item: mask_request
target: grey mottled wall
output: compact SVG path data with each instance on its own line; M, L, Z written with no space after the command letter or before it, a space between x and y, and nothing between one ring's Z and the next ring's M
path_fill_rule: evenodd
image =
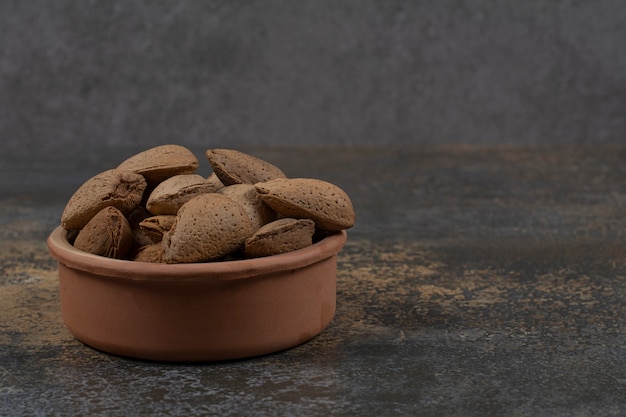
M593 143L626 141L626 2L622 0L566 1L549 0L499 1L474 0L416 1L379 0L285 1L132 1L8 0L0 2L0 135L4 155L29 153L44 155L70 149L79 152L124 145L143 147L166 143L211 147L436 143Z

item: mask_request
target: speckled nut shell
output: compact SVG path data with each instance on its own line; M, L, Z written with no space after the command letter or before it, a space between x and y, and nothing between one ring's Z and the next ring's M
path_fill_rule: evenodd
M139 249L135 255L132 260L137 262L158 263L163 263L163 248L161 243L144 246Z
M226 186L236 184L252 184L277 178L285 178L286 176L280 169L270 163L253 156L235 150L225 149L210 149L206 151L206 156L214 172L220 180Z
M236 184L222 188L219 193L228 197L239 204L245 209L251 220L252 224L252 230L255 231L262 226L277 219L277 213L266 204L262 200L256 190L255 186L250 184Z
M182 146L170 144L151 148L128 158L119 165L118 169L126 170L143 175L149 184L156 184L174 175L194 173L199 165L199 162L195 155L188 149Z
M264 202L284 217L308 218L314 221L318 229L330 231L337 231L349 228L354 225L355 215L351 200L345 192L335 185L322 180L305 178L295 178L291 179L276 179L254 185Z
M61 216L61 225L66 229L82 229L91 219L94 215L107 206L117 207L123 214L128 214L138 206L141 201L143 193L146 187L146 182L143 176L131 172L127 172L116 169L111 169L98 174L82 184L70 198Z
M85 226L78 234L74 243L75 248L97 255L111 258L122 259L126 258L129 254L133 245L133 238L131 228L125 216L115 207L109 206L98 212Z
M200 194L214 192L220 189L215 184L207 181L203 176L195 174L185 174L171 177L165 180L155 187L146 201L146 207L148 211L155 215L175 215L181 206L192 198Z
M214 192L197 196L188 201L179 209L175 223L169 231L164 234L162 243L165 263L201 262L218 259L242 247L245 240L252 232L251 221L242 206L225 196Z
M303 219L283 218L264 225L245 241L244 248L244 255L249 258L269 256L288 252L304 248L312 244L312 238L315 231L315 225L313 220L307 219Z
M144 233L148 236L153 243L158 243L162 241L163 236L167 231L171 229L176 219L176 215L158 215L156 216L152 216L145 219L139 223L139 226Z

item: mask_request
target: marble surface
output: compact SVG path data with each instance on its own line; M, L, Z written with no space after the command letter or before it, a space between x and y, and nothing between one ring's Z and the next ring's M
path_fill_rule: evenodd
M337 313L328 328L313 340L295 348L261 357L223 363L175 364L146 362L104 354L79 343L63 326L59 303L56 264L47 251L45 238L57 224L66 199L83 180L125 159L127 150L112 149L97 166L69 161L64 165L34 164L27 160L3 160L0 169L0 415L116 415L325 416L329 415L414 416L617 416L626 414L626 151L625 146L519 148L458 146L386 148L246 149L280 166L290 176L317 177L336 183L350 194L358 217L338 261Z

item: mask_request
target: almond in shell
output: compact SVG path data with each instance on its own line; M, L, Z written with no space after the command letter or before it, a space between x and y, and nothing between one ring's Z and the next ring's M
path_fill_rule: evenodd
M201 262L219 259L241 248L245 240L252 232L252 225L248 215L242 206L225 196L217 193L207 193L195 197L188 201L179 209L175 222L169 231L165 233L162 240L164 261L168 263Z
M302 218L312 219L315 223L317 228L328 231L337 231L349 228L354 225L355 215L351 200L343 190L334 184L319 179L301 178L293 178L291 179L277 179L255 184L256 189L263 201L277 212L285 217Z
M96 255L119 259L123 259L127 257L132 249L133 245L133 237L130 225L124 215L116 207L108 206L103 209L94 216L78 234L74 242L76 248Z
M236 184L252 184L277 178L284 178L287 176L279 168L268 162L248 154L239 151L228 149L211 149L206 151L206 156L214 172L220 180L226 186Z
M145 219L138 224L140 228L150 239L152 243L157 243L161 242L164 234L171 229L176 219L176 215L158 215L156 216L152 216Z
M120 210L123 214L127 214L134 210L140 203L147 183L142 175L115 169L110 169L94 176L81 185L70 198L64 209L61 219L61 225L66 229L82 229L91 219L94 215L107 206L113 206Z
M199 165L199 161L193 153L185 147L179 145L169 144L154 147L134 155L128 158L118 165L118 169L130 171L144 176L149 184L157 184L165 179L175 175L194 173Z
M185 174L171 177L165 180L155 187L147 200L146 205L147 210L155 215L175 215L181 206L192 198L200 194L218 191L218 188L215 184L206 180L203 176L196 174Z
M288 252L308 247L312 244L312 240L315 230L315 224L313 220L307 219L303 219L283 218L269 223L261 227L250 237L245 241L244 250L244 255L249 258L270 256Z

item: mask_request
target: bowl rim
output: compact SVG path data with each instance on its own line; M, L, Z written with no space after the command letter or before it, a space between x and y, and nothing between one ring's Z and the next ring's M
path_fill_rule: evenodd
M347 239L347 232L343 230L330 235L308 247L277 255L265 257L228 261L220 261L197 263L183 263L175 264L153 263L114 259L88 253L75 248L67 240L68 231L59 225L52 231L47 240L47 244L51 254L57 261L68 267L95 274L124 280L133 281L174 282L180 283L213 280L217 281L242 279L282 271L288 271L308 266L333 256L341 250Z

